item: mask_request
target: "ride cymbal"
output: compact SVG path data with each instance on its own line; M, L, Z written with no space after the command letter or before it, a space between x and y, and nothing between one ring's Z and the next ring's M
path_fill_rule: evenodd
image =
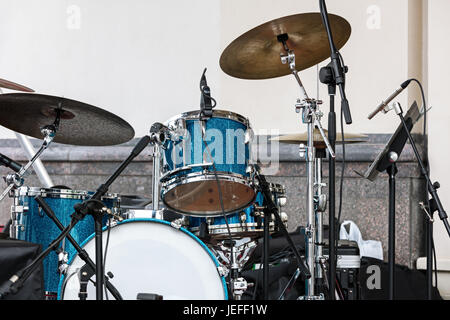
M34 90L19 84L3 79L0 79L0 88L4 88L18 91L29 92L34 92Z
M270 141L278 141L285 144L298 144L302 143L306 144L308 142L307 137L307 132L303 133L299 133L284 135L277 137L271 138ZM367 135L348 133L344 133L345 144L361 143L367 140ZM314 146L317 148L326 148L326 145L320 133L319 129L315 128L313 135ZM336 139L336 144L342 144L342 134L337 132ZM328 138L328 132L324 129L326 135Z
M297 71L301 71L317 64L330 56L330 48L327 35L320 13L304 13L284 17L267 22L245 33L233 41L223 52L220 58L220 66L224 72L231 76L244 79L265 79L283 76L291 73L289 67L283 64L280 59L280 54L286 54L282 43L278 41L277 36L284 34L288 34L287 46L295 53L296 67ZM329 19L335 45L338 50L347 42L351 33L351 26L345 19L337 15L329 14Z
M59 111L60 117L59 127L54 138L54 142L73 145L92 146L102 146L115 145L129 141L134 137L134 129L125 121L119 117L107 111L91 105L65 98L39 94L12 93L0 95L0 125L20 133L40 139L44 139L41 130L42 127L53 124Z

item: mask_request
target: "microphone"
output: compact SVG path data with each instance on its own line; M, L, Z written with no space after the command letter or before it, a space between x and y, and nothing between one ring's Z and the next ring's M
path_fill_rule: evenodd
M336 47L334 43L332 32L330 26L327 9L325 2L325 0L320 0L319 3L322 20L324 26L326 30L330 48L331 52L330 56L331 60L329 65L332 70L332 75L336 83L339 87L341 99L341 108L343 112L346 124L352 124L352 119L349 104L345 92L345 75L348 71L348 67L344 65L342 57Z
M205 74L207 70L207 68L205 68L202 75L200 82L200 88L201 94L200 107L201 115L202 115L207 118L211 118L212 116L212 107L213 109L212 103L211 92L209 87L207 84L206 78Z
M403 82L397 90L389 96L386 100L381 102L372 113L369 114L368 118L369 120L373 118L376 114L383 110L387 105L405 89L409 84L412 80L408 80L404 82Z
M140 154L143 150L150 142L151 138L147 135L143 137L142 137L133 149L130 155L135 157Z
M16 162L8 157L0 153L0 165L3 165L11 169L16 172L18 172L22 169L22 165L20 163Z

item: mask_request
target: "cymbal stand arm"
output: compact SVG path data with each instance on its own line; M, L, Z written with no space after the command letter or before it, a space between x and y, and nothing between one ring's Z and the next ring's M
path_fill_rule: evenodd
M47 126L42 129L42 133L45 135L43 144L40 148L35 154L28 162L25 166L23 166L19 172L12 174L8 174L5 180L9 185L3 192L0 196L0 201L3 200L6 195L14 188L20 188L23 184L25 175L26 175L28 170L40 156L48 147L53 140L54 136L55 136L56 130L55 126L51 125L52 126Z

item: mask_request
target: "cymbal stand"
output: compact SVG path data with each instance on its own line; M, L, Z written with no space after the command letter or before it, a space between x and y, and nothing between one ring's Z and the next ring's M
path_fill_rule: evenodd
M312 276L305 281L305 295L300 299L310 300L323 299L323 296L315 296L315 271L316 267L315 250L315 238L316 236L314 204L314 170L316 154L314 146L313 135L314 125L318 128L327 147L332 157L336 157L319 121L317 106L322 102L317 100L309 98L296 70L295 57L294 51L290 50L287 45L288 34L282 34L277 36L278 41L282 43L286 54L280 54L281 62L288 65L299 86L302 98L297 101L296 108L297 113L302 112L302 121L307 124L307 146L300 145L299 150L300 157L305 157L307 170L307 219L305 231L305 253L307 265Z
M24 177L27 175L27 171L48 147L50 145L54 138L59 126L60 116L60 112L57 111L60 109L56 109L57 113L57 116L54 123L51 125L44 126L41 131L44 136L44 141L41 147L29 161L25 166L23 166L19 172L12 174L8 174L5 179L8 184L8 186L3 192L0 196L0 201L14 188L18 188L22 186L24 181Z
M160 175L161 153L161 146L157 143L153 143L153 151L152 158L153 156L152 171L152 216L156 219L163 219L163 214L159 207L159 194L160 188L159 190Z
M327 204L327 195L324 193L322 193L322 188L326 186L326 184L322 182L322 162L326 155L325 149L316 149L315 170L315 185L316 189L315 198L315 213L316 235L316 258L316 275L315 273L316 281L316 289L320 292L324 285L324 276L322 268L322 263L324 258L323 253L323 248L324 244L323 239L323 213L325 212Z

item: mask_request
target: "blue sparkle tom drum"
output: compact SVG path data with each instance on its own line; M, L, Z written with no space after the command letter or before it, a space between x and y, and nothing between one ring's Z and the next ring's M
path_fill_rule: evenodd
M169 120L166 125L172 130L183 133L179 139L171 139L164 148L161 184L161 197L165 205L170 209L186 215L202 217L209 216L217 216L232 213L247 207L253 202L256 196L249 168L251 153L251 145L253 134L248 119L236 113L220 110L213 110L213 116L208 119L200 119L200 111L193 111L184 113ZM221 198L219 194L219 188L220 184Z
M227 222L224 216L202 218L198 217L185 217L183 221L188 229L195 234L199 235L202 223L204 224L210 237L217 240L226 239L230 236L234 238L242 238L246 237L255 238L260 237L263 231L263 216L262 207L264 203L264 198L261 192L258 192L254 203L242 210L226 216ZM280 211L286 202L286 193L283 185L274 183L269 183L272 197L280 212L280 216L285 224L287 223L287 214ZM272 233L276 231L276 225L273 218L269 225L269 231ZM230 230L228 232L228 226Z
M12 220L11 237L18 239L41 244L44 251L62 232L57 226L46 214L39 205L35 199L36 196L41 196L54 212L59 221L66 227L70 224L71 219L70 215L74 212L73 206L92 196L93 192L78 190L37 188L24 186L17 189L14 196L14 204L12 207ZM43 261L44 273L44 284L46 293L49 299L57 291L60 275L58 271L58 254L53 250ZM87 215L84 219L79 222L70 233L74 240L80 244L95 231L93 216ZM120 196L113 194L101 198L106 207L117 213L120 206ZM61 243L69 259L77 254L76 250L66 238ZM103 223L106 224L107 214Z

